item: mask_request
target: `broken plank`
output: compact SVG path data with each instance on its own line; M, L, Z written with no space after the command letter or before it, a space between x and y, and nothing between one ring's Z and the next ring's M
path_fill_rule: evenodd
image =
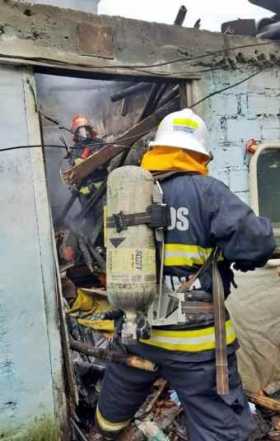
M76 165L63 173L63 179L66 184L71 185L75 184L77 185L85 178L96 170L96 169L105 164L111 159L132 145L141 138L146 135L157 126L163 117L176 110L177 110L177 101L174 100L157 110L151 115L135 125L121 136L115 140L115 144L105 146L78 165Z
M79 185L83 179L110 160L124 150L126 146L107 145L91 155L88 159L84 160L81 164L75 166L65 171L62 176L65 184L70 185Z
M280 413L280 401L273 399L264 395L259 394L247 393L247 395L250 401L257 405L273 411L278 412Z

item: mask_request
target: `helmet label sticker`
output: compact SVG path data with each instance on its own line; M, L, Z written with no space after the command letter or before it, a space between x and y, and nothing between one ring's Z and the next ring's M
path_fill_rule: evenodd
M195 130L199 128L199 122L193 119L189 118L174 118L173 121L173 127L174 131L182 131L184 132L193 134L195 131Z
M173 125L176 126L186 127L190 128L194 130L194 129L198 129L200 126L199 122L193 119L187 118L174 118L173 121Z

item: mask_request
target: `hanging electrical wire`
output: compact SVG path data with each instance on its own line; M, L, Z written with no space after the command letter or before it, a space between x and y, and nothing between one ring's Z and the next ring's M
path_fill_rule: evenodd
M196 60L201 59L212 56L218 55L225 52L227 53L232 51L249 48L258 47L264 46L275 45L274 41L250 44L249 44L226 48L222 48L218 50L214 51L210 51L206 53L200 55L188 57L184 50L178 48L177 51L182 54L184 54L183 56L166 61L150 64L142 64L110 65L102 65L93 67L95 70L110 69L114 69L137 70L141 72L141 69L151 69L155 67L161 67L171 65L177 63L189 63ZM74 65L71 62L51 60L40 57L32 57L14 56L10 57L5 54L0 54L0 58L9 58L25 60L29 60L37 62L50 64L50 62L57 66ZM76 63L74 64L76 67L87 68L92 68L93 66L89 66L85 64ZM172 76L172 73L169 74Z
M181 49L177 49L179 53L185 56L175 59L160 63L156 63L152 65L145 65L131 66L129 67L140 72L147 73L154 75L165 75L167 76L180 74L180 73L184 74L184 72L179 72L165 73L167 74L146 71L142 69L147 69L157 67L161 67L166 65L170 65L181 62L188 63L202 59L207 57L216 56L221 54L227 52L243 49L270 45L275 43L273 42L266 42L262 43L259 43L243 45L233 47L225 48L214 51L210 51L206 53L200 55L188 57L186 52ZM204 72L203 71L191 72L192 73L197 73ZM122 68L119 65L118 68Z
M209 51L206 53L200 55L188 57L187 56L183 49L178 48L177 51L183 55L183 57L179 57L171 60L151 64L135 65L121 65L97 66L98 69L116 69L114 68L121 69L144 69L157 67L161 67L177 63L182 62L186 63L212 56L218 55L222 53L228 52L242 49L272 45L276 43L272 41L267 42L242 45L233 47L224 48L214 51Z
M0 148L0 152L10 151L24 149L43 148L41 149L50 148L54 148L66 150L65 146L64 145L52 144L35 144L33 145L21 145L8 147ZM127 147L127 145L114 142L98 143L99 142L95 143L95 146L99 146L114 145L117 147ZM81 150L84 148L82 147L73 147L75 146L71 147L71 150Z
M236 87L242 84L261 73L266 69L261 69L248 76L237 82L223 88L215 91L208 95L202 98L196 102L191 105L190 108L192 108L198 105L212 97L216 95L220 94L225 91Z
M237 82L215 91L199 100L191 105L190 108L192 108L198 105L214 96L222 93L227 90L237 87L242 84L261 73L267 69L261 69L248 76ZM43 145L39 144L37 145L25 145L8 147L4 148L0 148L0 152L16 150L28 148L57 148L65 150L65 146L61 145L51 144L47 144ZM131 147L126 144L115 142L105 142L101 143L95 143L103 146L110 145L114 145L119 148L120 146L128 148ZM144 132L139 134L139 137L146 135ZM81 149L78 147L70 147L77 150ZM126 143L131 138L126 138Z

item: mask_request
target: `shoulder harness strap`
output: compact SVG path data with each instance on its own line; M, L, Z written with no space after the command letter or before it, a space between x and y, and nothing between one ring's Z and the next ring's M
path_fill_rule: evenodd
M192 285L202 272L206 270L211 264L212 268L213 299L215 331L215 347L216 369L216 381L217 393L220 395L225 395L229 393L229 385L228 364L227 355L226 332L225 324L226 320L226 313L224 299L224 289L223 284L217 263L219 254L219 249L215 248L207 260L193 276L179 287L176 292L181 292L190 289Z

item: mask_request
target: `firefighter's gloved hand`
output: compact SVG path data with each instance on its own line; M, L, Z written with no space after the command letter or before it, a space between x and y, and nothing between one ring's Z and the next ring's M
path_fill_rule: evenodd
M255 270L257 266L255 262L254 263L249 261L239 261L234 263L233 268L236 270L243 271L241 272L253 271Z

